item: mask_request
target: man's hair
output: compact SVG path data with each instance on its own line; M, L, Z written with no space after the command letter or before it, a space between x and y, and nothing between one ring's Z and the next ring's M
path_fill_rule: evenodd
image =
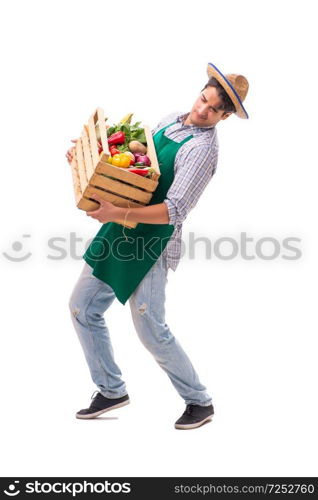
M222 103L218 108L218 110L223 110L225 113L230 112L236 113L236 109L232 101L228 95L225 90L215 77L211 77L201 92L208 87L215 87L217 91L218 97L221 99Z

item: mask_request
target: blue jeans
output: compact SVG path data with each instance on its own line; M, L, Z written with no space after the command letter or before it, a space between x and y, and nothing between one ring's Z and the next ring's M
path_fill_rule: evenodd
M137 333L141 341L169 377L172 383L186 404L198 404L204 406L211 404L211 397L207 394L206 389L200 382L197 374L188 357L170 330L165 321L165 289L168 271L165 258L162 254L140 283L129 299L132 318ZM86 262L72 293L69 304L72 321L83 349L90 371L92 379L102 394L108 398L119 398L128 393L120 370L114 359L113 351L108 328L104 319L104 314L115 299L115 295L111 287L104 282L92 275L92 269Z

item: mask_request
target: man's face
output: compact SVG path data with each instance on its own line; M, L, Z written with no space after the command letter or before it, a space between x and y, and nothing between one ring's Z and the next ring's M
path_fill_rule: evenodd
M232 113L228 112L226 113L222 110L217 110L222 103L218 96L217 91L215 87L206 87L200 94L193 106L190 113L185 122L186 125L194 125L198 127L205 127L214 126L221 120L228 118Z

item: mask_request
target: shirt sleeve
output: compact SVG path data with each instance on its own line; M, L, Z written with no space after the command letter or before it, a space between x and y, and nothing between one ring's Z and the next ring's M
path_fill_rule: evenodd
M169 224L176 226L180 225L186 218L188 214L197 203L199 199L215 172L217 167L218 153L216 147L212 148L208 145L196 146L182 153L182 149L180 149L176 157L175 174L174 180L168 191L164 202L167 206L169 217Z

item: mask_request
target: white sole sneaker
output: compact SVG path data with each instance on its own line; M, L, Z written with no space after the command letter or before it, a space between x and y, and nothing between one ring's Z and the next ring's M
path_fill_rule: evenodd
M88 414L81 414L77 413L75 416L79 419L93 419L101 415L102 414L112 410L118 408L128 405L130 402L130 400L127 400L122 402L105 409L99 411L94 413Z
M207 417L201 421L193 424L175 424L175 428L178 429L182 429L184 430L191 429L199 427L204 424L204 423L212 420L213 415Z

